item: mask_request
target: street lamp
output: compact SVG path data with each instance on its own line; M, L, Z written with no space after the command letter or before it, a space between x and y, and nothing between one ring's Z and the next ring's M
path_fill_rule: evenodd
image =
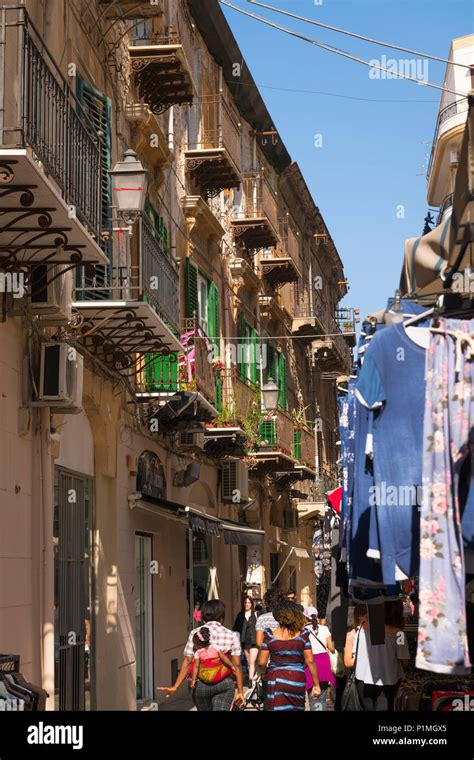
M133 224L141 215L143 211L148 183L146 171L133 150L129 149L124 154L123 160L116 163L113 169L108 172L112 178L112 188L113 204L117 210L118 216L123 219L129 225Z
M272 378L268 378L268 380L266 384L262 386L262 401L264 409L269 412L277 409L279 396L279 388Z

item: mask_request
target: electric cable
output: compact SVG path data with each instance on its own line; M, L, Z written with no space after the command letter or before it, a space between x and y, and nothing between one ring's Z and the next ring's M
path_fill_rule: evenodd
M472 67L468 64L453 61L428 54L423 53L390 43L385 42L368 37L336 27L309 19L287 11L282 10L254 0L246 0L248 3L300 20L304 22L349 36L377 45L409 53L416 56L464 68L471 70Z
M224 0L218 0L221 4L262 23L296 38L302 40L329 52L331 52L368 67L372 69L383 71L397 78L415 82L422 85L455 95L462 99L468 98L466 95L437 84L421 80L402 73L396 73L383 66L376 65L366 60L335 47L320 42L315 39L294 31L249 12Z

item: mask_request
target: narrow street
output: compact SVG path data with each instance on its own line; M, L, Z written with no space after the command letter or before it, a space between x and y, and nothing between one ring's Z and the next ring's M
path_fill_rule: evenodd
M474 711L474 287L474 20L472 0L362 0L356 3L327 0L0 0L0 592L0 707L11 720L0 760L48 743L91 752L93 729L108 739L107 753L122 754L131 736L145 746L148 731L193 741L181 728L186 720L208 726L202 713L253 712L255 721L290 720L296 737L330 738L342 752L371 754L419 746L425 757L444 752L463 760L455 747L468 723L451 714ZM284 722L253 737L284 733Z

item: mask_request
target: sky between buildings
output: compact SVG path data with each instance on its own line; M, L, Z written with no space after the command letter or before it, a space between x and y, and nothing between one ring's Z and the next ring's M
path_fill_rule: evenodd
M428 207L426 197L426 173L441 93L434 89L407 81L369 77L369 68L291 37L224 7L224 11L277 128L293 159L299 163L316 203L320 208L343 261L350 289L344 303L361 309L362 316L382 307L398 286L406 238L421 234ZM470 0L321 0L278 0L261 0L270 5L367 36L447 59L452 39L474 32L474 2ZM303 23L263 9L241 0L231 0L234 4L277 23L368 60L375 59L385 66L383 59L411 59L409 54L377 46ZM417 64L422 78L443 85L446 64L425 60Z

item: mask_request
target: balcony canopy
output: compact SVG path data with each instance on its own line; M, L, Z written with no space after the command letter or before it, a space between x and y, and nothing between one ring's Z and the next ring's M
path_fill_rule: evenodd
M148 303L140 301L79 301L73 302L72 306L84 319L79 331L80 338L91 352L105 363L117 371L129 369L136 363L137 357L149 353L168 355L172 352L183 351L180 342Z
M85 227L75 216L53 183L39 167L29 150L22 148L0 149L0 261L2 265L75 264L79 265L84 263L107 264L108 259Z

